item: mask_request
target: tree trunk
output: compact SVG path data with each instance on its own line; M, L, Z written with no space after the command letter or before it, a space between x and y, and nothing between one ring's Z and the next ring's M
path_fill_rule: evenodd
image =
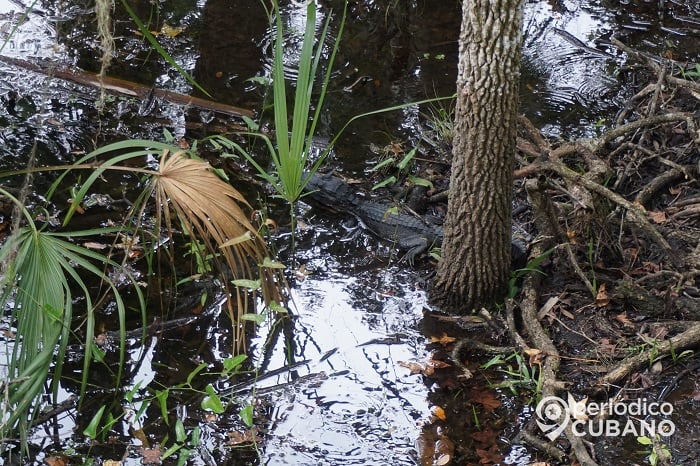
M513 156L515 149L520 60L522 34L523 0L464 0L461 31L459 41L459 58L452 168L441 260L439 264L433 299L439 304L455 312L465 313L479 307L491 304L505 295L510 271Z

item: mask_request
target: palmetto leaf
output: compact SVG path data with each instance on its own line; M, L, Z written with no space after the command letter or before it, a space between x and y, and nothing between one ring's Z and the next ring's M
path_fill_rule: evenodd
M213 173L208 162L188 157L184 151L173 152L164 151L160 161L160 168L157 175L153 177L152 182L155 193L158 218L163 218L167 231L172 232L173 213L177 216L188 234L202 241L213 254L219 253L230 270L234 279L260 279L263 297L267 303L281 301L280 289L284 280L281 271L262 266L266 258L266 244L256 229L250 222L242 207L250 206L238 191ZM244 296L237 293L238 306L237 315L247 312L245 308ZM237 316L232 315L235 321Z
M7 366L8 383L0 431L0 437L19 427L22 435L26 435L29 423L28 412L38 401L43 392L47 377L53 367L54 395L59 379L73 315L72 289L79 288L85 300L86 312L85 346L86 352L81 392L85 389L95 325L94 313L95 307L90 291L76 270L76 266L101 279L111 289L120 321L121 346L120 359L123 364L125 353L125 307L113 283L103 276L103 269L96 266L94 262L120 267L115 262L106 257L62 239L65 234L38 231L23 207L29 225L14 232L0 248L0 260L5 266L1 285L0 302L4 306L12 306L18 337L12 344L12 355ZM101 234L114 229L96 229L85 232L73 232L77 236L87 236L91 234ZM0 192L17 204L22 204L6 192ZM145 306L140 291L136 289L143 310ZM116 378L120 379L122 363Z

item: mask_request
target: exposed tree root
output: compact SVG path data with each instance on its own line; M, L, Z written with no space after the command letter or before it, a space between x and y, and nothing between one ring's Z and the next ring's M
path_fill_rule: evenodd
M646 63L656 74L656 80L633 96L615 127L595 139L581 140L554 148L525 117L521 117L518 144L520 166L514 173L514 179L524 179L539 240L531 247L530 258L537 257L547 249L555 247L551 275L562 274L562 263L584 285L589 295L577 294L579 309L568 311L560 318L547 311L557 329L593 347L597 357L613 355L618 341L627 341L629 345L645 344L645 351L617 362L597 381L588 394L599 396L658 359L677 356L685 350L700 347L700 282L700 200L698 184L700 143L698 114L680 110L673 105L678 96L672 89L677 87L699 92L700 84L675 78L670 69L617 43L619 47ZM540 274L531 273L524 281L519 302L506 302L505 315L512 341L529 354L534 347L541 352L542 397L560 395L568 383L558 379L562 355L540 322L540 291L547 285ZM585 442L568 429L564 432L571 445L571 454L582 465L596 465ZM593 329L583 329L575 316L586 309L618 310L618 321L611 323L604 317L590 319ZM560 460L561 451L555 445L544 442L531 433L522 433L520 439ZM659 322L639 325L629 319L628 312L647 318L662 318ZM522 329L516 327L518 303L521 315ZM626 120L632 113L643 116L633 121ZM605 248L618 255L602 255ZM690 317L687 322L678 321L678 316ZM680 332L676 336L665 338L671 332ZM617 276L609 271L624 270ZM556 292L566 295L566 291L557 288ZM615 292L608 293L601 283ZM615 336L602 338L601 333Z
M673 64L658 64L651 58L623 48L631 56L640 58L654 73L648 85L639 88L622 111L614 127L594 138L562 143L549 142L525 116L520 117L515 172L517 205L527 207L514 216L517 225L531 235L529 259L537 259L541 273L530 273L524 277L518 297L505 303L504 313L510 340L520 351L530 356L529 365L539 367L540 397L561 396L570 391L577 401L591 395L612 403L608 391L615 387L621 400L639 396L661 399L668 393L654 394L678 372L677 377L697 377L697 371L685 371L670 364L655 364L659 358L677 358L683 351L700 347L700 144L699 83L679 79ZM547 442L533 429L519 433L518 439L562 462L565 454L582 465L591 466L599 462L591 451L594 443L601 463L609 463L603 452L611 439L592 438L590 443L571 431L571 423L563 432L569 442ZM475 353L486 354L492 346L464 345ZM673 379L671 391L676 391L679 379ZM595 373L594 386L586 379ZM493 331L501 345L501 332ZM649 80L648 69L639 72Z
M516 440L520 440L529 445L545 453L551 457L559 461L563 461L566 459L566 455L553 444L543 441L528 429L525 429L519 433L519 438Z
M604 376L597 381L594 387L594 392L598 393L605 391L611 386L619 382L645 365L660 358L676 355L687 349L700 346L700 323L696 323L686 331L668 340L664 341L644 352L625 359L619 363Z
M670 253L674 250L667 241L647 219L645 210L641 207L636 205L610 190L602 185L588 179L584 176L570 169L560 162L553 161L549 161L542 164L542 168L553 172L574 183L579 185L588 190L604 197L627 210L627 219L637 228L646 232L666 253Z
M678 87L699 91L700 85L674 77L668 68L658 65L648 57L640 56L655 72L657 79L633 96L617 125L596 139L581 140L554 148L525 117L521 117L518 144L520 166L514 173L514 179L525 179L539 240L531 247L530 258L536 257L553 246L557 249L552 267L565 263L589 293L578 297L580 301L588 301L591 310L610 307L611 300L629 303L645 317L689 315L692 321L683 325L675 319L639 326L629 320L626 310L620 314L619 322L629 331L635 327L637 337L628 343L647 345L644 352L620 361L599 378L589 394L599 396L658 358L675 357L685 350L700 346L699 302L700 246L700 196L681 196L697 192L700 168L697 159L700 143L697 113L677 110L671 103L677 96L671 88ZM505 314L511 338L523 351L539 350L545 356L540 361L543 397L561 395L566 383L557 377L562 361L560 351L541 324L539 291L546 285L539 274L530 274L524 281L519 303L522 325L521 332L516 326L518 305L513 300L506 303ZM552 322L568 335L576 335L600 357L614 351L618 337L600 338L594 331L577 328L581 323L557 317L548 310ZM616 280L609 274L604 281L614 293L601 292L598 261L603 262L601 248L632 254L622 264L606 255L604 260L633 274ZM571 453L583 466L596 464L585 442L568 429L564 432L571 445ZM531 432L520 439L560 460L561 452L556 445L543 442ZM605 320L593 319L593 325L617 335L622 333ZM588 237L586 253L577 237ZM567 311L568 319L575 319L578 311ZM626 120L632 113L643 116L633 121ZM671 338L664 339L668 332L682 332ZM657 246L656 253L648 247L650 241ZM668 198L667 189L677 198ZM632 237L623 235L624 231L632 232ZM556 268L550 273L561 274Z
M524 329L533 347L542 352L545 356L540 365L542 384L542 398L557 396L565 387L565 383L557 379L557 374L561 361L558 350L541 324L538 317L539 305L539 295L538 291L541 287L542 276L537 273L531 273L526 277L523 287L520 307ZM597 465L588 452L581 438L574 435L569 426L565 431L566 436L570 443L574 455L582 466L593 466ZM544 206L550 200L531 182L528 191L535 206L539 206L542 211L548 210ZM532 255L540 255L544 253L548 244L544 241L534 246ZM546 220L542 218L538 223L546 228ZM517 329L511 328L511 334L517 334ZM520 344L524 343L525 339L517 338ZM526 350L530 348L522 348Z

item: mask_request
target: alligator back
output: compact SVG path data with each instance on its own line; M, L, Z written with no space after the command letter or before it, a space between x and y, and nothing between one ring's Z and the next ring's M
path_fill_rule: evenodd
M307 192L306 197L333 211L350 214L358 218L365 228L380 238L394 243L397 248L406 251L404 258L412 264L415 256L425 251L432 246L440 247L443 239L443 231L441 227L422 218L404 213L398 212L389 204L365 200L353 187L342 180L331 175L314 174L310 178L305 190ZM519 241L513 240L511 250L513 264L518 268L524 267L527 259L527 250L526 245Z

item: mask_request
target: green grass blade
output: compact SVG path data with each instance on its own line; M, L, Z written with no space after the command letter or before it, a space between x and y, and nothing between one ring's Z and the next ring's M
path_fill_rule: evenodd
M160 55L184 77L185 77L187 81L210 98L214 98L209 93L195 81L193 77L177 63L159 43L129 5L126 0L121 0L122 4L129 15L135 23L143 35Z
M322 83L321 89L313 118L312 117L308 135L308 144L310 145L313 136L316 130L316 125L320 118L320 113L322 109L330 80L333 67L343 33L347 14L347 2L344 2L343 12L337 36L329 59L327 68ZM329 14L323 30L321 34L321 43L318 49L317 55L317 59L321 57L323 45L330 23L330 14Z
M280 159L286 159L289 153L288 126L288 115L286 97L286 85L284 72L283 27L278 3L275 0L273 10L275 17L275 45L273 51L273 85L274 115L277 147L277 151Z
M308 2L306 20L306 25L298 67L292 126L289 167L286 174L290 186L298 186L302 170L305 145L307 134L306 130L309 122L309 117L314 77L313 70L316 12L315 2Z

